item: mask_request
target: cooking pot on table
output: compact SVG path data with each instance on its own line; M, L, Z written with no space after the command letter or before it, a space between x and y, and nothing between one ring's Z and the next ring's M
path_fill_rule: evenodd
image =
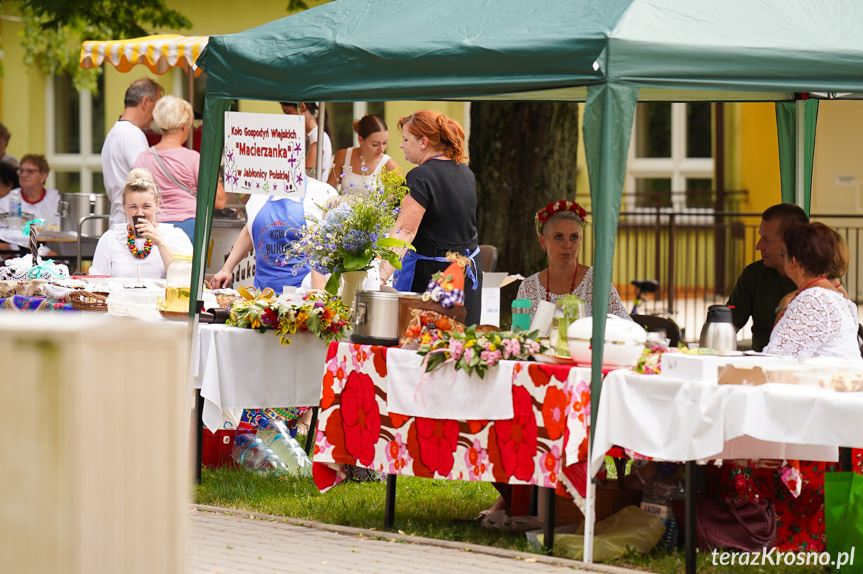
M398 344L400 339L399 326L399 301L400 293L396 292L368 291L361 290L356 292L354 304L353 331L350 338L353 343L386 346L393 346Z
M109 215L109 202L106 194L68 193L61 193L58 199L57 214L60 218L60 228L62 232L71 232L77 234L79 221L83 217L90 215ZM81 230L81 235L98 238L108 229L108 219L92 219L85 222Z

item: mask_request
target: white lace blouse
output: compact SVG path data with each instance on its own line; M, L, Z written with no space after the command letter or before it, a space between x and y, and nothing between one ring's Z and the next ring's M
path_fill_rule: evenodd
M542 285L538 274L534 274L523 281L518 291L517 298L531 298L531 320L536 312L539 301L546 300L554 303L564 295L560 294L550 293ZM592 312L593 268L589 266L588 271L572 293L585 301L584 311L586 316L590 316ZM623 305L615 287L611 284L610 288L608 313L627 319L631 319Z
M833 357L842 359L863 361L857 343L858 317L857 308L855 304L838 292L820 287L810 287L797 295L788 306L785 313L772 331L768 345L762 350L766 353L793 357L799 360L804 360L816 357Z

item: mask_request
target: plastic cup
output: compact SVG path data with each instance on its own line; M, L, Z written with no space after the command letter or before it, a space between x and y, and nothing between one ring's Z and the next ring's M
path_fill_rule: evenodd
M141 238L142 236L141 232L138 230L137 225L142 221L147 218L143 215L133 215L132 218L132 227L133 233L135 238Z

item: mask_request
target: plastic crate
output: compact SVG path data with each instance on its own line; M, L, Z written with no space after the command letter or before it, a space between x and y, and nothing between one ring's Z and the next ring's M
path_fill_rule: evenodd
M207 467L214 468L225 466L237 466L231 457L234 441L238 433L250 433L255 434L256 429L248 429L244 428L236 429L224 429L213 433L206 429L203 429L202 451L202 464Z

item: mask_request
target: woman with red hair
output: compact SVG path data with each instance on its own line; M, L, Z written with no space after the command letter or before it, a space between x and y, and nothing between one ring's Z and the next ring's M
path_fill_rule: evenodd
M411 242L417 251L408 251L403 255L402 268L394 278L394 287L400 291L424 292L434 272L445 270L451 262L445 258L448 252L455 252L467 256L471 262L466 268L465 297L466 325L476 324L480 321L482 274L478 244L476 183L474 175L467 165L464 131L457 121L435 111L425 110L399 119L402 136L401 146L408 162L418 165L406 174L406 185L411 191L402 204L402 211L390 236ZM387 263L381 265L381 280L384 284L395 270Z

